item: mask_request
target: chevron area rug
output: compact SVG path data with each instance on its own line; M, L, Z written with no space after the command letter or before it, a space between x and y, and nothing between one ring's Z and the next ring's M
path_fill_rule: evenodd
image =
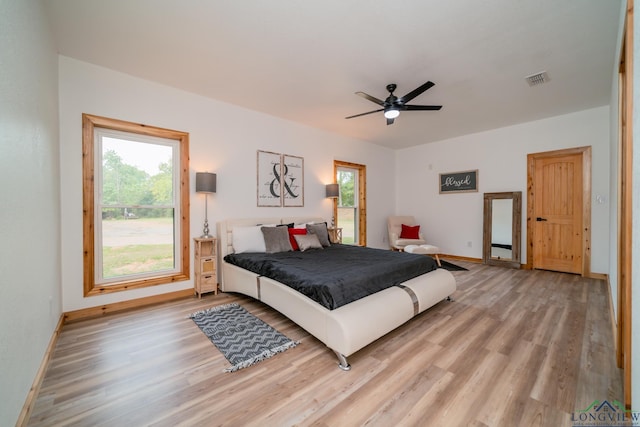
M248 312L242 307L236 303L232 303L215 307L194 313L189 316L202 331L223 354L232 366L225 369L225 372L233 372L252 365L295 346L300 343L291 340Z

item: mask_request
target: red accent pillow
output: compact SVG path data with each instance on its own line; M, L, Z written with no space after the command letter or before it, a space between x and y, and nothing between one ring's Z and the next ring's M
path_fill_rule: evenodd
M298 252L299 248L299 247L294 237L294 235L304 235L308 234L306 228L289 228L288 230L290 242L293 250Z
M404 224L402 224L402 230L400 236L400 238L407 239L419 239L419 233L420 225L413 226L409 226Z

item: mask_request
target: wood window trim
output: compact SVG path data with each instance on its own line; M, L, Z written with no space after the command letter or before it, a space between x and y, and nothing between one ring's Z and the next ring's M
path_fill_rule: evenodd
M359 212L358 231L358 241L359 246L366 246L367 243L366 234L366 165L348 162L344 161L334 160L334 172L333 170L334 183L336 178L338 169L342 167L358 170L358 208ZM333 217L337 219L338 217L338 203L336 199L333 200Z
M188 133L87 114L82 114L83 138L82 148L83 164L83 277L83 284L84 296L92 296L188 280L190 276L189 216L189 137ZM94 178L95 174L94 157L94 132L96 127L177 140L180 144L180 197L181 215L180 245L181 268L179 272L132 280L127 280L107 285L100 285L95 283L95 209Z

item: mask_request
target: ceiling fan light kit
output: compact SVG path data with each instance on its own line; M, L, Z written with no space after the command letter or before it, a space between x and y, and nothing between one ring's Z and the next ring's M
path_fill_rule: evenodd
M395 109L388 109L384 111L384 116L389 119L393 119L398 117L400 113L399 110Z
M429 111L439 110L443 107L440 105L408 105L407 103L433 86L433 82L429 81L398 99L393 93L396 88L396 84L390 84L386 86L389 95L384 101L362 92L356 92L357 95L377 104L383 108L359 114L346 117L346 119L349 119L383 111L388 125L394 124L394 119L398 117L401 111Z

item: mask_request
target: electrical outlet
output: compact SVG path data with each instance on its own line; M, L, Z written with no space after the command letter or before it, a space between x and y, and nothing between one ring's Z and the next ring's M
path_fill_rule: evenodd
M467 247L471 248L472 246L472 241L468 241L467 243Z

